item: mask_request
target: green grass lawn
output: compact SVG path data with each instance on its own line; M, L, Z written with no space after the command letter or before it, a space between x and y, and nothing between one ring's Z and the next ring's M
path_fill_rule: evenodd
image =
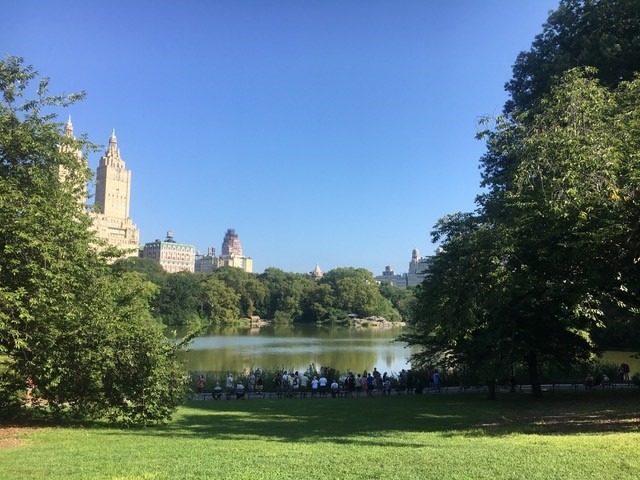
M137 430L119 430L102 426L44 427L4 426L0 431L0 479L94 479L194 479L198 478L271 479L369 479L426 479L430 478L449 479L637 479L640 474L640 392L628 391L549 394L543 401L535 401L523 394L504 395L492 403L480 395L464 394L347 399L194 401L182 407L167 426Z

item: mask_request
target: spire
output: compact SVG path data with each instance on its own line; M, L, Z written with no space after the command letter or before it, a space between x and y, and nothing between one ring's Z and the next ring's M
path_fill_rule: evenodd
M64 134L66 137L73 138L73 126L71 120L71 115L69 115L68 120L65 126Z
M125 168L119 152L116 135L115 134L115 129L113 129L109 140L109 144L106 150L105 155L106 158L109 158L112 165L118 165L122 168Z

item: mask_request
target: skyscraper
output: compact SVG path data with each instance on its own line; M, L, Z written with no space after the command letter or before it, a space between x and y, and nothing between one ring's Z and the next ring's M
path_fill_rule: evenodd
M97 236L105 241L110 245L118 247L125 252L124 256L138 256L139 232L129 216L131 179L131 171L126 169L125 163L121 156L117 143L117 139L113 130L107 149L99 162L96 178L95 205L97 210L91 214L93 219Z
M222 249L221 254L224 256L233 256L242 257L242 249L241 244L239 238L234 229L228 229L224 237L222 245Z
M218 266L229 266L242 269L247 272L251 273L253 268L252 263L252 259L243 256L241 244L239 238L234 229L228 229L223 240L221 255L220 256Z

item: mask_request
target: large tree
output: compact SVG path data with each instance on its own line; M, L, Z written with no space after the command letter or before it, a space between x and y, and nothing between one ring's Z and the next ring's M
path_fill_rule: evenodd
M639 133L640 80L624 83L611 92L586 72L573 69L540 102L532 118L521 124L505 123L489 135L489 150L517 160L504 187L490 192L479 199L479 212L442 219L434 232L434 241L442 240L443 252L434 259L430 275L419 289L416 329L407 339L426 348L415 359L424 362L439 356L455 364L486 370L491 377L515 362L527 365L534 394L540 395L539 365L551 361L568 367L586 359L598 350L590 335L603 324L603 307L614 302L632 308L636 306L639 206L637 200L640 184L636 170L640 166L636 138Z
M619 311L632 312L638 305L635 293L638 289L638 173L638 81L623 82L638 71L639 55L631 53L638 47L639 2L563 1L529 51L520 55L514 67L514 79L507 85L512 97L495 127L482 133L488 148L481 161L484 193L477 198L478 211L445 219L438 224L433 237L441 240L444 252L435 259L431 275L418 290L415 329L406 339L426 348L416 359L426 361L438 355L456 364L483 370L490 376L512 363L527 364L534 394L541 395L539 365L553 361L569 367L599 350L591 337L607 320L605 313L614 304ZM576 63L601 67L570 70Z
M334 293L334 299L333 306L337 309L363 317L376 315L385 317L392 322L400 319L398 312L393 308L392 303L381 295L378 285L372 273L363 268L341 267L327 272L321 281L321 285L329 285Z
M90 219L84 209L85 186L89 176L88 165L74 153L87 143L64 136L54 114L45 113L78 100L82 95L48 96L46 79L42 79L33 97L28 90L37 74L32 67L24 67L21 58L7 57L0 66L0 266L0 411L11 412L10 406L20 404L25 382L30 378L37 384L37 390L54 410L69 410L81 417L108 415L113 419L142 423L166 419L182 397L180 368L175 356L176 348L161 334L159 324L150 316L148 303L153 293L153 286L132 274L112 276L106 262L97 252L98 241L92 232Z
M159 292L153 303L154 311L167 325L178 326L198 326L204 315L203 311L206 300L202 274L183 271L168 275L166 279L160 286Z

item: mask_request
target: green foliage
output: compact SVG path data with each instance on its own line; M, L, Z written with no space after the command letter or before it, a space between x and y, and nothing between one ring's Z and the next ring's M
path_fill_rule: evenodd
M513 68L513 78L505 85L512 98L504 108L509 113L523 112L534 108L542 97L550 92L552 84L568 70L577 67L596 67L598 77L607 88L616 87L619 82L632 79L638 70L638 60L640 56L640 29L638 29L639 6L637 0L562 0L556 10L552 12L543 27L543 32L536 36L530 51L519 53Z
M212 276L220 280L239 295L238 307L242 316L249 317L264 309L269 293L266 285L259 280L256 275L249 273L237 268L227 267L222 267L214 271Z
M497 119L495 127L480 134L487 142L487 152L481 159L484 193L477 198L478 210L472 214L458 214L441 219L432 234L435 241L441 240L444 251L434 259L429 278L418 289L413 330L405 339L424 348L415 361L427 364L435 359L461 369L472 369L490 379L525 364L535 394L540 395L540 371L555 364L570 368L581 364L599 350L592 337L608 322L606 312L624 312L627 319L637 310L639 280L636 265L638 257L638 173L640 84L633 76L638 69L638 23L640 16L637 2L566 1L552 14L543 34L537 37L531 52L521 54L514 68L514 79L507 85L513 99L505 107L508 117ZM602 67L568 70L577 63ZM633 44L627 51L619 46Z
M123 259L114 263L111 270L116 273L127 272L139 272L159 287L159 293L152 303L153 311L166 325L177 326L205 327L214 324L233 324L253 315L279 323L306 322L334 323L347 321L349 312L363 316L378 315L390 321L400 321L403 317L397 309L402 307L404 316L409 314L412 297L409 291L393 288L398 292L386 291L389 298L383 296L372 274L365 269L345 268L328 271L326 279L318 282L303 274L289 273L274 268L268 269L262 274L258 275L230 267L219 268L208 276L186 272L166 274L157 263L147 259Z
M259 315L265 318L277 318L279 323L286 319L290 322L299 320L302 316L303 299L308 291L314 287L315 283L308 275L292 273L288 273L276 268L268 268L263 274L259 275L259 279L265 286L268 292L268 296L265 308L259 311Z
M348 267L350 268L338 268L330 271L321 279L321 285L328 285L334 293L333 307L343 311L363 317L376 315L383 316L394 316L388 320L396 320L400 317L390 304L382 296L372 273L365 269Z
M230 287L213 275L205 281L204 288L204 292L206 296L206 301L204 307L206 317L211 324L230 323L236 322L240 315L240 311L238 305L241 297Z
M77 95L50 97L46 93L47 79L41 80L34 100L26 100L27 88L37 73L30 67L23 68L21 58L9 57L0 63L0 212L0 356L3 364L0 370L0 404L5 414L22 399L26 379L31 378L36 384L36 391L47 404L48 412L69 412L79 418L107 416L127 423L144 424L167 419L182 397L180 366L175 357L176 348L169 343L150 314L148 303L156 288L137 274L110 275L110 269L97 251L98 242L91 230L91 221L84 209L84 192L89 173L86 163L73 152L90 145L84 140L75 140L61 135L62 125L56 122L53 114L43 115L41 110L65 106L83 96Z
M159 286L163 285L168 277L169 276L158 262L148 258L134 257L125 258L119 259L112 264L112 271L117 274L128 272L138 272L144 274L147 280Z
M200 274L196 274L184 271L169 275L160 287L160 291L153 304L155 313L168 325L174 326L198 324L204 308L205 302L205 291Z

